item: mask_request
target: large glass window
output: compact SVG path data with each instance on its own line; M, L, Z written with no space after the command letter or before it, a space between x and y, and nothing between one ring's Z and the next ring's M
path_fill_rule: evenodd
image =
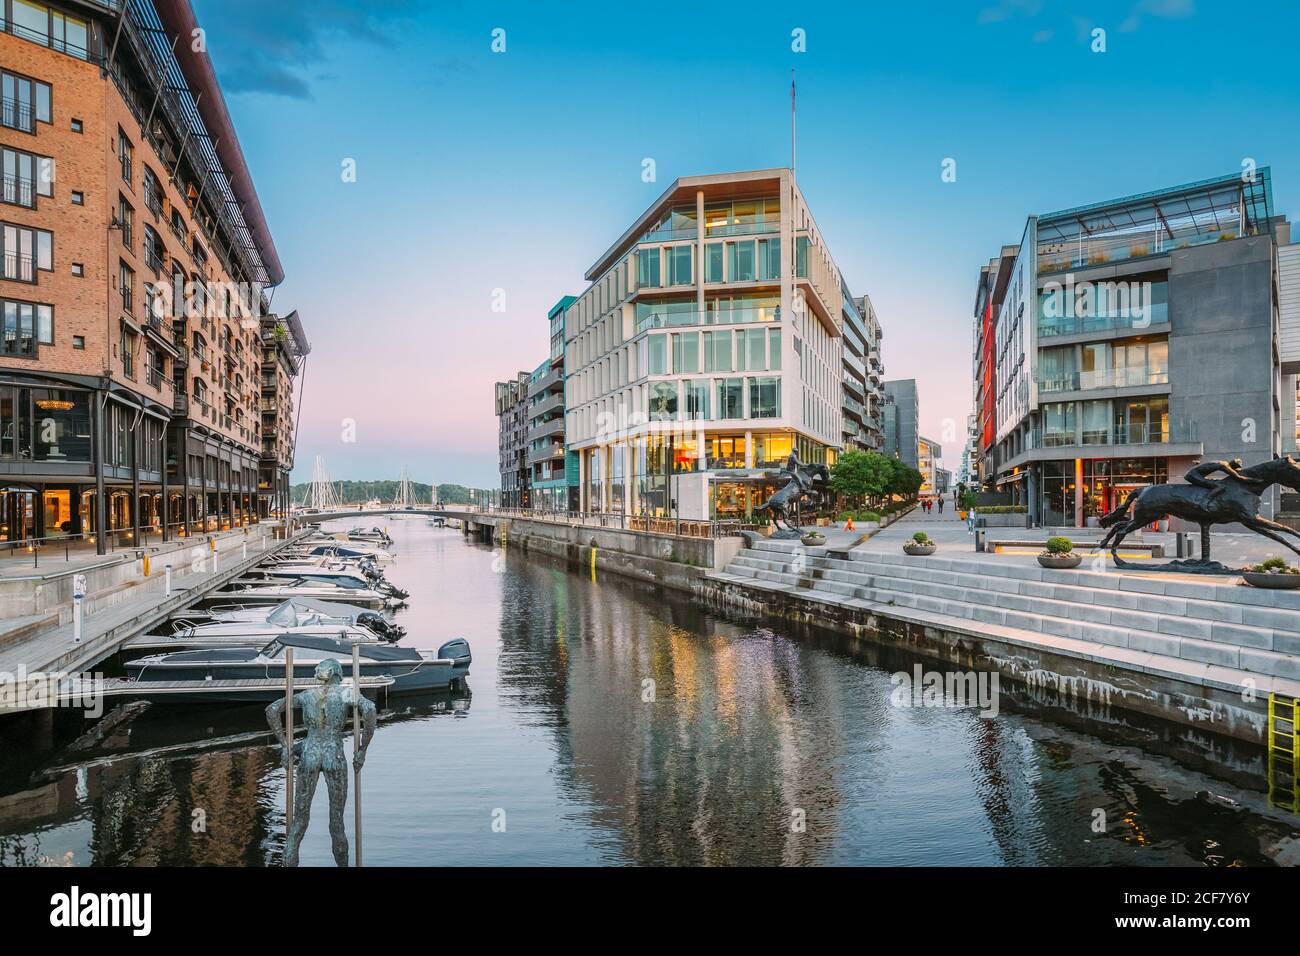
M728 281L734 282L745 281L752 281L755 277L755 244L753 240L747 240L730 243L728 247L729 256L728 267Z
M744 419L743 402L743 379L739 378L716 379L717 408L716 413L717 419L721 420Z
M660 261L660 250L656 248L647 248L638 250L638 283L641 288L656 288L661 286Z
M780 278L780 238L758 240L758 278L766 280Z
M89 393L69 390L37 389L31 392L34 418L35 459L41 461L91 461L91 441Z
M768 329L769 343L769 366L770 370L777 371L781 370L781 333L780 329Z
M746 467L746 447L744 437L716 436L708 438L707 451L707 464L709 469L741 469Z
M708 380L693 380L685 382L686 419L691 420L707 420L709 416L709 402L710 384Z
M694 245L680 245L671 247L667 251L667 260L668 272L667 285L671 286L692 284L692 264Z
M705 371L732 371L732 332L728 331L704 332L704 347Z
M695 332L673 334L673 373L679 373L693 374L700 371L699 339L701 333Z
M749 384L750 418L775 418L780 416L780 379L776 377L754 377L747 380Z
M649 398L648 416L651 421L676 421L678 411L678 390L677 383L672 381L659 381L651 384L648 394Z
M0 300L0 320L3 332L2 353L7 356L32 358L36 356L38 344L53 344L53 308L45 304L36 304L12 300Z
M647 337L648 359L648 374L653 375L667 374L667 336L663 334L655 334Z
M35 133L35 123L40 122L50 123L51 119L51 89L49 85L8 71L0 71L0 125L31 133Z
M1115 402L1115 443L1120 444L1161 443L1169 441L1168 419L1169 413L1168 397L1158 397L1130 399Z
M1086 445L1093 444L1108 444L1110 440L1111 403L1106 400L1096 400L1082 403L1081 427L1082 443Z
M0 259L3 263L0 278L32 283L37 282L37 271L52 271L52 233L44 230L35 230L4 223L0 231Z
M777 433L755 434L755 459L754 464L756 468L773 468L783 466L793 450L793 439L791 435Z
M1078 378L1075 365L1075 350L1073 346L1058 348L1046 348L1040 350L1040 386L1044 392L1067 391L1078 387Z
M1074 444L1076 440L1075 431L1075 404L1071 402L1044 403L1041 410L1043 443L1045 447L1055 447Z
M705 281L710 283L723 282L723 259L724 253L723 242L707 243L705 249Z

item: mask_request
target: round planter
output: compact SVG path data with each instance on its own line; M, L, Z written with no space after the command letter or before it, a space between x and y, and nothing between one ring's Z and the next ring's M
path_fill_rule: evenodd
M1300 588L1300 574L1275 574L1251 572L1243 572L1242 577L1250 586L1268 589L1295 589Z
M1040 566L1050 569L1058 569L1063 570L1076 568L1081 564L1082 556L1076 553L1071 553L1062 555L1048 556L1040 555L1037 559Z
M800 540L803 545L809 547L821 546L825 544L827 540L824 535L816 533L809 533L803 535Z
M913 543L904 546L904 552L909 555L914 556L926 556L934 554L937 549L935 544L920 545Z

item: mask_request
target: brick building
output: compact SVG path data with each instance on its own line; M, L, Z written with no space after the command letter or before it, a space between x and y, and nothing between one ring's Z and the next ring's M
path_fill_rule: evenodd
M149 531L170 535L243 525L268 513L292 455L292 434L278 414L265 423L268 397L279 410L292 406L292 382L307 347L299 321L268 316L267 290L283 281L283 271L231 121L188 0L45 3L11 0L0 26L0 145L3 149L3 186L0 196L0 542L87 534L103 549L107 532L123 543Z

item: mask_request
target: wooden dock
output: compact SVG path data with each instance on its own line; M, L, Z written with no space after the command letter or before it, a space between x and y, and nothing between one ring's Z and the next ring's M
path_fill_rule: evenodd
M24 685L12 682L0 684L0 708L32 709L32 696L40 697L36 707L76 707L108 698L134 698L181 701L187 699L269 701L285 694L286 682L283 678L224 680L156 680L136 681L125 678L99 678L76 676L41 681L33 678ZM396 681L390 676L361 678L360 685L362 692L372 694L390 687ZM294 693L321 685L313 676L294 678ZM353 686L352 677L345 677L341 683L346 689ZM25 699L14 699L20 695Z

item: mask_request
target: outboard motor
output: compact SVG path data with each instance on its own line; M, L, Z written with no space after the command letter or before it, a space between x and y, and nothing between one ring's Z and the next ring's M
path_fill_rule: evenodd
M373 612L365 612L357 616L357 624L373 632L383 641L395 643L405 636L406 632L405 628L394 625L379 613Z
M453 678L467 676L472 658L470 647L466 639L457 637L445 643L438 648L438 658L454 660L453 673Z

